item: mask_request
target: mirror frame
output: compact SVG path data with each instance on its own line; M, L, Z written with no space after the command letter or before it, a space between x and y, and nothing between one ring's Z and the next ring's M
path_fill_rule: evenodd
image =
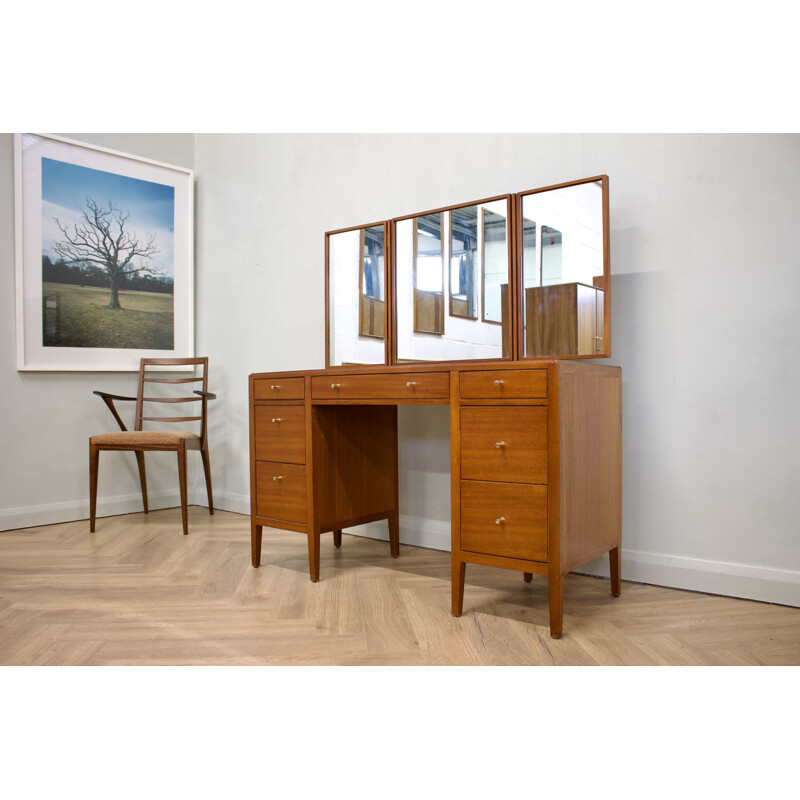
M509 287L505 305L508 316L508 355L490 359L464 359L457 361L421 361L413 363L440 365L454 363L520 361L531 362L540 361L607 358L611 356L611 306L609 180L607 175L599 175L515 193L505 194L400 216L387 220L325 232L325 368L331 368L330 295L330 237L337 234L380 226L384 226L384 303L384 363L357 365L359 369L406 365L410 362L397 359L396 320L396 222L418 217L506 199L509 208L508 225ZM523 199L528 196L587 183L600 183L602 199L603 261L603 350L595 353L526 356L524 352L524 309L521 219ZM444 286L450 289L450 264L444 264ZM360 288L362 276L358 276Z
M607 175L600 175L521 192L515 195L515 264L516 268L515 285L516 292L515 309L517 313L514 341L516 351L515 360L533 361L546 359L553 360L606 358L611 356L610 235L609 196L609 181ZM603 350L589 354L573 354L530 356L525 355L524 300L523 275L523 244L521 230L523 199L528 196L584 184L599 183L601 188L602 204L603 260Z
M331 327L330 304L331 281L330 268L330 238L336 235L356 231L362 232L369 228L384 227L384 329L383 333L384 351L384 362L364 365L368 367L384 366L389 363L391 333L394 325L391 311L393 307L393 283L391 279L393 272L392 266L391 227L390 222L385 220L368 224L354 226L325 232L325 367L330 368L334 366L331 362ZM358 278L359 296L358 308L360 313L362 298L363 275L359 274ZM362 264L363 253L359 254L359 264ZM373 340L379 337L365 336Z

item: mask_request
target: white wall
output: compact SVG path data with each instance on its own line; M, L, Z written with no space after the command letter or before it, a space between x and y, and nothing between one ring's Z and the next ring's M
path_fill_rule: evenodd
M624 434L623 577L800 605L800 422L795 411L800 390L800 332L796 323L800 298L800 137L796 135L349 135L199 135L194 140L197 187L197 347L211 358L213 388L220 395L211 431L216 501L220 508L248 511L247 374L256 371L313 368L324 366L324 232L485 197L606 173L610 177L613 359L623 370ZM12 211L8 190L0 208L6 262L0 396L3 400L4 474L0 508L82 502L86 492L85 440L103 414L92 405L90 391L99 383L121 391L120 376L20 376L13 362ZM402 534L406 541L446 548L449 513L448 413L443 408L402 408L400 418ZM163 137L109 137L84 139L185 165L192 146ZM10 187L11 137L3 137L2 186ZM57 388L57 406L41 421L32 413Z

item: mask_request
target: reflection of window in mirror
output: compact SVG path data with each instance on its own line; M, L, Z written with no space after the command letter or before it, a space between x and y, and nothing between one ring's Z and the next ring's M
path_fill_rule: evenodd
M499 324L503 323L505 310L508 280L507 223L506 218L484 207L482 211L482 237L483 291L483 321Z
M477 298L478 282L477 278L478 262L478 206L453 209L450 213L450 315L470 319L478 319Z
M414 331L442 335L444 331L443 296L443 256L442 213L434 213L415 218L413 235L414 247L413 259L414 263Z
M541 252L541 285L545 286L563 283L562 236L561 232L546 225L542 225Z
M359 314L359 335L384 339L385 304L384 299L384 227L382 225L361 229L360 234L360 291Z

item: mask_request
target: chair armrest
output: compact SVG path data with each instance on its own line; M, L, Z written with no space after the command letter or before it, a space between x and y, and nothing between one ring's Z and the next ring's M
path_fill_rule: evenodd
M134 397L131 397L115 395L96 390L92 392L102 398L111 412L123 432L128 430L127 429L116 409L113 400L134 401L138 398Z
M199 395L205 399L216 399L217 395L213 393L201 391L202 390L194 390L193 394L194 393Z
M131 397L115 395L100 391L96 390L92 392L105 400L107 398L111 400L121 400L134 401L138 398L134 397Z

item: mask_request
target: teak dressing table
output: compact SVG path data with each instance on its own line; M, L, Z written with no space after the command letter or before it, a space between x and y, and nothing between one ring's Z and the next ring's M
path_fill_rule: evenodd
M604 325L591 353L568 352L552 358L525 357L526 323L531 311L523 308L522 196L509 197L507 282L496 295L503 303L496 323L482 312L481 322L503 330L491 331L505 359L404 362L402 328L397 307L401 271L396 220L383 226L388 257L382 264L386 290L364 299L365 227L345 230L359 234L361 289L354 314L358 340L368 331L385 353L384 363L347 364L334 343L337 331L333 303L333 264L328 254L328 367L319 370L255 373L249 377L252 564L260 566L263 526L306 533L311 581L320 579L320 534L333 531L334 545L340 545L342 528L387 519L391 554L399 557L397 406L443 404L450 408L452 613L458 617L463 610L466 565L470 563L521 571L526 581L536 574L547 576L551 637L562 636L564 575L600 555L609 554L612 595L620 594L621 468L621 369L579 360L609 354L607 211L607 179L603 179L603 274L595 279L603 309L590 322L596 331L598 315ZM424 302L446 312L445 293L425 292ZM411 336L446 336L447 319L440 334L415 326ZM456 246L452 238L442 260L452 262ZM488 253L488 228L476 237ZM455 207L449 211L451 231L456 217ZM491 289L485 281L480 290L488 297ZM415 272L419 256L416 244L413 253ZM462 307L479 306L467 297ZM382 331L369 327L382 320ZM566 322L575 329L577 315Z

